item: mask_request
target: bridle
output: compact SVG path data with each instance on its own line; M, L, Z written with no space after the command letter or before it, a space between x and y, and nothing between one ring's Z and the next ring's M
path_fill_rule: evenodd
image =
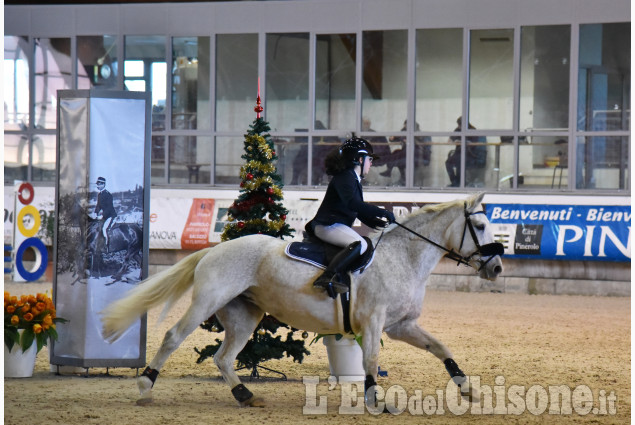
M476 260L480 263L480 267L476 270L480 272L486 264L496 256L502 256L504 252L504 246L500 243L494 242L483 245L479 243L472 221L470 217L477 214L485 214L485 210L474 212L469 212L466 203L464 205L464 213L465 221L459 251L461 250L465 239L466 230L468 230L476 247L475 251L469 255L463 257L460 252L456 252L452 249L449 249L437 243L407 227L397 222L395 224L447 253L446 256L452 260L457 261L457 267L460 263L471 267L475 256L479 256L481 259ZM484 257L490 257L484 261L481 260Z

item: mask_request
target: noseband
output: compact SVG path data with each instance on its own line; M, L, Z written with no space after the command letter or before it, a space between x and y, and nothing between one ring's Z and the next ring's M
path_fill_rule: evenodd
M481 258L486 257L490 257L485 261L480 261L481 265L477 271L479 271L490 261L496 256L502 256L504 252L504 247L501 243L495 242L487 244L481 246L476 235L473 224L470 218L472 215L481 214L485 214L485 210L470 213L467 209L467 205L465 203L464 210L465 222L459 250L461 250L465 239L466 229L469 229L473 241L476 246L476 250L470 256L461 258L469 262L474 256L479 255Z
M475 256L485 257L489 257L486 261L478 260L481 264L477 271L481 271L486 264L496 256L502 256L504 252L504 247L501 243L495 242L483 245L480 245L470 217L477 214L485 214L485 211L471 212L467 211L467 204L464 204L464 212L465 222L459 250L461 251L465 238L467 228L477 249L469 256L463 256L451 249L446 248L409 228L397 222L395 224L429 243L446 252L447 257L453 260L457 261L457 265L462 264L469 266Z

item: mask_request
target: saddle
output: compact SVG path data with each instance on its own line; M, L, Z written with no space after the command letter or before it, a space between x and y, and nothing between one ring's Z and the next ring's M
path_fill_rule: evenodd
M285 253L288 257L311 264L321 269L326 269L328 265L332 260L343 248L325 242L304 232L304 240L301 242L290 242L285 249ZM357 259L353 263L350 271L353 273L357 272L362 273L372 262L374 258L374 250L372 242L368 237L364 236L368 247L366 251ZM350 287L350 277L349 273L341 273L347 276L339 276L343 282L348 282Z
M340 252L343 248L325 242L304 232L304 240L301 242L290 242L285 249L285 254L289 257L296 260L308 263L321 269L326 269L328 265L336 254ZM350 268L350 272L337 273L340 281L348 286L349 292L339 294L342 307L344 329L346 333L352 333L352 329L350 323L350 301L351 273L359 272L361 274L372 262L374 258L374 250L372 242L369 238L364 236L368 247L364 253L359 258L355 260ZM334 300L337 296L337 293L328 293Z

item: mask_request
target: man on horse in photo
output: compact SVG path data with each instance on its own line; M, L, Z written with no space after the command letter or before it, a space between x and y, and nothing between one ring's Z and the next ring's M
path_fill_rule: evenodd
M105 251L109 252L109 241L108 230L117 216L117 213L113 205L113 197L109 191L105 189L106 183L106 179L103 177L98 177L96 184L99 192L95 209L95 214L98 218L103 219L102 229L102 233L104 237L105 245ZM99 216L101 211L101 217Z
M363 138L353 137L345 141L339 150L332 151L325 159L326 173L332 177L327 188L325 196L315 216L306 226L307 232L325 242L344 248L333 259L324 272L314 283L314 287L327 289L332 288L335 292L344 293L350 289L343 283L339 275L347 272L354 261L367 250L368 245L365 239L351 228L356 218L371 228L377 229L395 221L394 213L364 202L361 182L378 156L373 154L373 149L370 143ZM387 222L381 219L386 218Z

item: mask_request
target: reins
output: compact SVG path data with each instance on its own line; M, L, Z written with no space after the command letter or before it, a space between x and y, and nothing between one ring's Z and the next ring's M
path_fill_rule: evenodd
M395 222L395 224L411 233L425 241L446 252L448 257L453 260L457 261L457 265L462 264L469 266L469 257L464 257L454 251L443 246L422 235L415 231L401 224L402 223Z
M462 248L466 232L468 229L477 248L475 252L468 256L463 256L451 249L447 248L400 223L395 221L394 224L408 231L421 239L446 252L446 255L452 260L457 261L457 266L463 264L470 267L470 262L476 253L482 256L489 256L489 260L483 261L478 270L479 271L490 261L497 255L502 256L504 252L504 247L501 243L495 242L484 245L480 245L470 218L471 215L480 214L485 214L485 210L471 213L467 210L467 206L465 203L464 212L465 222L459 250ZM383 236L384 232L383 230L375 247L377 247Z

